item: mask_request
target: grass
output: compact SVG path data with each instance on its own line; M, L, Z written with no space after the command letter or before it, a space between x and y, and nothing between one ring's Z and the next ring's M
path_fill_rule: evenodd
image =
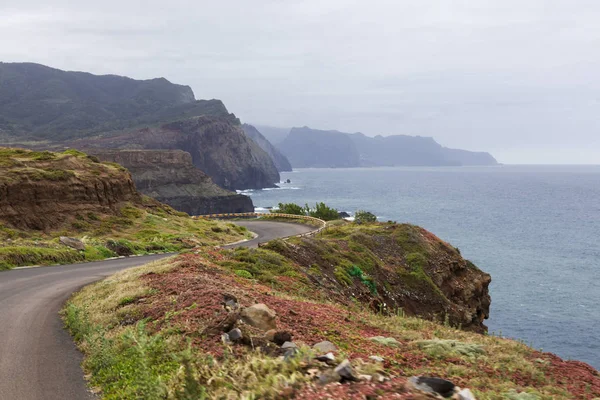
M278 286L280 277L292 277L299 278L302 276L290 262L281 255L273 251L260 248L245 248L241 247L231 250L227 250L223 252L228 256L226 260L219 263L219 265L223 266L234 272L238 276L249 279L255 279L259 282Z
M124 271L85 288L74 296L63 311L63 318L85 355L84 367L91 377L91 384L100 389L105 399L166 398L170 399L273 398L287 388L302 391L313 380L306 374L308 349L304 348L300 356L288 362L253 351L219 344L209 336L199 335L210 323L213 313L210 303L218 305L221 300L218 288L234 294L243 302L246 298L265 303L278 312L280 328L293 332L295 341L310 343L331 339L340 349L340 357L365 358L369 355L381 355L385 361L382 367L354 360L353 365L364 371L382 371L386 375L402 377L424 375L445 377L462 387L469 387L480 400L514 399L567 399L580 398L569 390L574 381L564 380L552 371L551 358L516 341L462 331L445 325L401 315L381 315L359 305L348 306L326 300L321 302L309 295L294 294L267 284L271 280L255 277L248 279L234 263L260 264L276 277L287 263L270 251L260 251L209 252L184 255ZM376 335L397 343L391 345L371 340ZM285 318L289 310L294 310L294 318ZM588 398L599 395L590 389ZM320 398L317 386L314 398Z
M5 247L0 247L0 270L5 270L24 265L41 265L66 264L80 262L86 260L85 255L74 250L66 248L51 248L22 246L9 246Z
M92 201L76 204L73 211L49 218L36 226L39 230L25 229L19 220L11 220L12 225L0 224L0 270L27 265L47 265L100 260L110 257L175 252L200 246L217 245L234 242L251 236L246 229L227 222L191 219L186 213L179 212L146 196L137 197L133 193L131 202L107 205L96 204ZM108 182L129 179L125 169L116 164L104 163L77 150L69 149L60 153L0 147L0 184L10 185L8 190L19 191L22 183L33 186L40 185L39 190L51 191L57 188L66 190L69 185L84 186L104 185ZM86 245L84 251L76 251L59 243L59 236L67 236L79 239Z
M217 245L233 242L251 236L247 230L234 228L228 223L206 220L195 220L169 209L146 209L129 204L122 207L118 216L90 214L80 216L82 220L76 219L67 230L63 229L50 232L31 232L0 226L0 239L4 239L4 243L0 244L0 270L27 265L41 265L64 264L87 261L95 261L119 255L140 255L154 253L176 252L198 246ZM78 238L85 243L85 250L81 252L68 248L58 242L58 236L69 236ZM5 239L11 240L8 244Z

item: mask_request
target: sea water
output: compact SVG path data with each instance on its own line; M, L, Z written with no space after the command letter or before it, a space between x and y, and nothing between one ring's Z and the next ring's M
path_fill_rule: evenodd
M564 358L582 360L600 369L600 166L496 166L492 167L435 167L328 169L303 169L281 174L282 182L290 178L291 183L282 183L279 189L247 191L257 208L274 207L280 202L293 202L303 205L322 201L340 210L352 212L361 209L371 211L383 221L409 222L424 227L460 249L462 254L492 276L490 288L492 302L490 319L486 323L492 333L519 339L536 348L556 353Z

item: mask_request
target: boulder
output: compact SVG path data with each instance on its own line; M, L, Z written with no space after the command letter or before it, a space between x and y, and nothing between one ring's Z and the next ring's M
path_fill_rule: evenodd
M421 391L429 393L435 393L440 395L443 397L451 397L455 392L455 385L451 382L447 380L441 378L435 377L418 376L414 376L409 379L409 384L414 388Z
M263 331L268 331L276 328L276 313L264 304L256 304L246 308L239 314L243 322L259 329Z
M319 383L323 385L326 385L332 383L338 382L342 379L340 375L335 371L333 369L329 369L325 371L319 376Z
M349 381L354 382L359 381L359 380L355 375L352 367L349 361L350 360L345 360L337 366L334 370L341 378L341 382Z
M316 360L322 362L324 362L328 364L331 364L335 362L335 357L333 353L331 352L329 352L329 353L315 357Z
M61 244L65 245L74 249L81 251L85 250L85 244L80 240L79 239L62 236L60 236L59 240Z
M235 342L236 341L240 340L243 336L242 332L239 328L235 328L230 331L227 334L230 340Z
M313 346L313 349L319 353L323 353L334 352L337 350L336 346L332 343L328 341L323 341L318 343Z

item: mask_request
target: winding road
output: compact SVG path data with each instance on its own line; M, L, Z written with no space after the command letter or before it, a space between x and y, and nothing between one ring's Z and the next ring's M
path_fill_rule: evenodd
M145 264L169 256L165 255L145 256L52 267L29 268L0 272L0 400L75 400L96 398L87 387L81 367L82 355L76 348L69 334L64 328L58 313L71 294L86 285L124 269ZM264 221L235 221L239 225L245 226L258 235L255 239L225 247L256 247L258 243L278 238L305 233L315 229L309 226L291 223Z

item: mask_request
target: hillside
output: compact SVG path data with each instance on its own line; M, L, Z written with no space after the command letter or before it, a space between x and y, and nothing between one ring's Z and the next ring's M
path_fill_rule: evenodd
M97 140L91 147L103 147L108 138L116 137L107 147L129 149L178 149L191 153L195 166L212 178L213 182L227 189L254 189L274 186L279 180L279 174L269 155L245 135L237 118L229 112L220 100L196 100L190 87L171 83L165 79L135 80L127 77L112 75L99 76L82 72L63 71L37 64L25 63L0 63L0 144L45 150L69 147L81 148L80 140ZM165 133L168 139L152 138L152 133ZM178 188L168 196L175 197L187 188Z
M119 255L126 255L176 251L204 244L214 244L235 241L245 237L245 230L222 223L192 220L188 215L138 193L129 172L117 164L103 163L96 158L74 150L68 150L62 153L42 152L0 147L0 270L22 265L69 263L96 260Z
M288 136L279 146L281 150L288 158L294 167L363 167L386 166L450 166L473 165L496 165L497 161L488 153L445 148L429 137L398 135L369 137L359 133L351 134L335 131L322 131L305 127L301 128L292 128Z
M258 124L252 124L256 129L260 131L263 136L271 143L275 146L278 147L281 142L287 137L290 131L290 128L281 128Z
M268 140L253 126L247 124L243 124L242 127L247 136L249 137L265 151L272 159L275 165L279 172L292 171L292 168L290 163L284 155Z
M467 331L483 331L489 305L489 276L461 257L458 251L422 228L396 223L359 225L339 222L317 237L272 242L258 249L207 249L123 272L84 289L70 300L62 315L85 355L84 367L90 375L90 383L108 399L164 398L185 399L424 399L442 398L420 383L433 376L450 380L435 388L447 398L460 399L592 399L600 395L600 375L584 362L568 361L530 348L520 342ZM455 385L472 391L461 390L461 398ZM412 315L441 322L430 322Z
M294 168L318 167L332 167L337 168L356 167L360 166L360 154L349 135L335 131L319 131L311 129L307 127L292 129L286 139L279 146L282 153L287 157Z
M189 86L176 85L163 78L144 80L136 80L122 76L110 75L98 76L83 72L63 71L37 64L27 63L0 63L0 138L7 140L47 140L56 141L85 136L99 132L121 129L199 115L210 115L235 120L219 100L196 100L193 92Z
M218 185L228 190L243 189L256 189L274 186L281 178L270 156L245 134L240 126L225 119L205 116L181 120L161 125L119 132L105 136L82 139L68 142L71 147L86 149L113 149L144 150L157 149L182 150L191 154L194 165L212 179Z
M191 154L180 150L97 150L88 152L105 161L115 162L127 168L132 175L137 190L161 202L169 205L175 209L193 215L201 215L219 213L225 213L254 212L254 207L252 201L249 197L237 194L219 187L204 173L193 165Z

